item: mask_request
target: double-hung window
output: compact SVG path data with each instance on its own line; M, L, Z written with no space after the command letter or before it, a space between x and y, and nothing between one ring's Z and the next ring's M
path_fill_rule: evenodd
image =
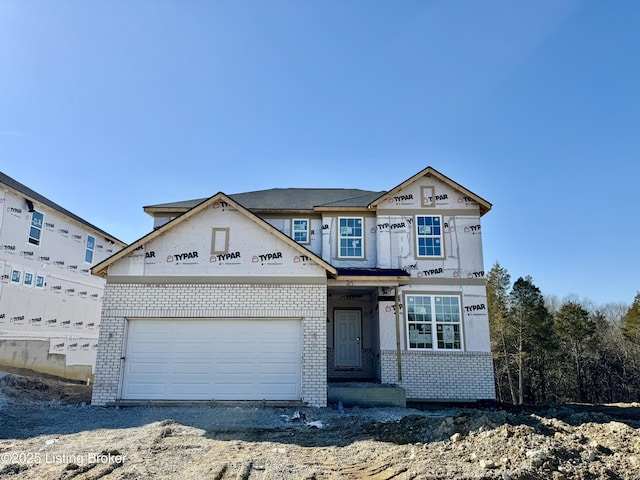
M364 258L364 236L363 224L364 222L362 217L339 217L339 224L338 240L339 244L339 258L351 258L360 259Z
M85 262L87 263L91 263L93 262L93 258L95 247L95 237L91 236L92 235L87 235L86 247L85 254Z
M408 327L408 340L410 349L457 350L462 349L462 319L460 303L460 297L453 295L406 295L406 311Z
M42 213L34 210L31 214L31 223L29 231L28 242L34 245L38 246L40 245L43 226L44 222L43 223L44 216Z
M297 243L305 244L309 243L309 219L292 219L292 228L293 238Z
M416 232L417 258L434 257L443 257L442 236L442 218L438 215L421 215L416 217Z

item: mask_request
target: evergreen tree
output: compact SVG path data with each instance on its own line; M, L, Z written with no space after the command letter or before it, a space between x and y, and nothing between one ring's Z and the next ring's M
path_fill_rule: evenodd
M524 404L525 386L543 400L546 396L547 382L545 361L546 353L554 347L554 339L551 318L545 306L544 299L538 287L533 284L531 277L524 278L520 277L514 284L509 296L510 300L509 317L515 344L518 385L517 389L518 395L517 404ZM535 377L535 383L530 382Z
M510 333L508 328L509 318L508 304L509 300L510 276L507 271L497 261L487 275L487 296L489 323L491 336L491 347L493 354L496 377L496 387L499 401L505 401L505 390L508 390L508 394L513 404L517 403L517 399L511 366L511 353L508 348L512 343L509 338Z
M555 315L554 328L561 342L566 346L573 365L573 372L572 379L575 383L577 390L577 400L581 402L585 400L586 393L584 386L583 363L589 354L590 346L590 342L596 330L595 323L588 311L579 304L572 301L563 304L560 309Z
M623 324L623 331L625 336L630 340L636 342L640 342L640 292L638 292L631 307L629 307L622 320Z

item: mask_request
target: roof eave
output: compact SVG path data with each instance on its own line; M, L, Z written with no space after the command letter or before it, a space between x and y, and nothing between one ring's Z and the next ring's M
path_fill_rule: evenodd
M185 212L189 210L194 207L143 207L143 211L148 214L152 216L158 213L176 213L180 214Z
M118 245L124 248L127 244L105 231L69 211L52 201L47 199L51 204L51 205L44 203L38 198L16 189L9 185L2 183L1 185L9 191L9 190L15 195L44 207L60 215L64 215L68 220L81 226L82 229L87 228L93 231L94 234L104 237L108 241Z
M354 211L361 212L367 212L371 209L367 206L337 206L333 207L329 206L318 206L314 207L314 211L319 212L356 212Z
M275 214L280 215L285 215L289 214L294 215L307 215L315 213L313 209L291 209L261 208L248 208L248 210L257 215Z
M410 277L404 276L345 276L337 275L334 279L328 280L328 286L343 286L347 287L368 286L390 287L394 286L405 285L410 282Z

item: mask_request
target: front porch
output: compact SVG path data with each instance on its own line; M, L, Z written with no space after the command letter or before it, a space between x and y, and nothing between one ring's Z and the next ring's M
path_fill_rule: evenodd
M381 357L381 302L395 301L396 289L406 281L408 274L402 270L390 269L364 269L347 268L339 270L339 277L329 284L327 294L327 396L329 405L341 402L344 407L357 406L406 406L405 389L388 381L382 383L383 376Z
M341 404L345 407L351 407L355 406L364 407L406 407L406 400L405 389L396 385L375 383L373 382L331 382L327 384L327 400L329 405L336 405Z
M327 320L327 381L332 383L351 381L379 383L381 378L380 361L380 345L378 331L378 296L376 288L366 287L352 287L350 288L332 288L328 290Z
M382 378L381 351L381 334L380 309L381 302L397 301L397 289L408 280L409 275L406 271L398 269L364 268L339 268L337 278L329 282L327 293L327 381L334 382L350 380L380 383Z

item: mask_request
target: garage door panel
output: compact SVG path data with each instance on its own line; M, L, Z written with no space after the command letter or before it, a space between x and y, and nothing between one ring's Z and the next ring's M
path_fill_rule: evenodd
M254 342L245 340L238 340L234 341L228 340L223 343L216 343L216 351L218 354L233 355L237 356L244 355L250 355L255 353L257 345Z
M167 365L163 363L149 362L136 362L127 364L125 370L125 374L132 375L166 375L168 372Z
M274 384L262 384L260 390L259 396L263 398L268 398L272 397L276 395L294 395L295 393L294 389L288 384L284 384L276 383Z
M164 382L147 382L141 381L138 383L133 383L127 387L127 394L131 396L140 395L147 395L151 394L162 395L165 393L165 386Z
M211 342L199 341L182 341L178 339L173 343L173 351L174 355L194 356L203 355L203 354L207 355L211 352L212 346Z
M190 383L180 382L182 383L173 383L170 394L183 396L186 399L192 399L196 396L200 396L205 395L209 392L210 388L210 382Z
M172 364L172 373L182 375L209 375L211 370L211 364L207 362L198 363L192 362L183 362L177 361Z
M225 360L221 360L216 362L217 372L219 374L244 375L253 375L255 370L255 362L232 362Z
M165 335L170 333L175 329L171 323L140 322L130 323L129 330L130 332L134 332L137 334L143 334L156 336Z
M261 353L278 354L285 356L299 352L299 344L292 342L275 342L273 343L263 343L258 345L258 349Z
M123 399L210 400L299 400L301 396L301 324L299 320L246 319L224 320L155 319L143 320L130 320L129 325L122 393Z
M299 373L297 369L289 363L281 362L264 362L259 365L259 371L261 375L296 375Z
M222 382L216 383L216 388L219 393L214 397L215 399L234 400L239 398L258 399L255 395L255 385L251 382Z
M132 344L128 350L128 354L141 355L167 355L170 351L170 344L165 341L145 341L143 342L137 342L134 344Z

